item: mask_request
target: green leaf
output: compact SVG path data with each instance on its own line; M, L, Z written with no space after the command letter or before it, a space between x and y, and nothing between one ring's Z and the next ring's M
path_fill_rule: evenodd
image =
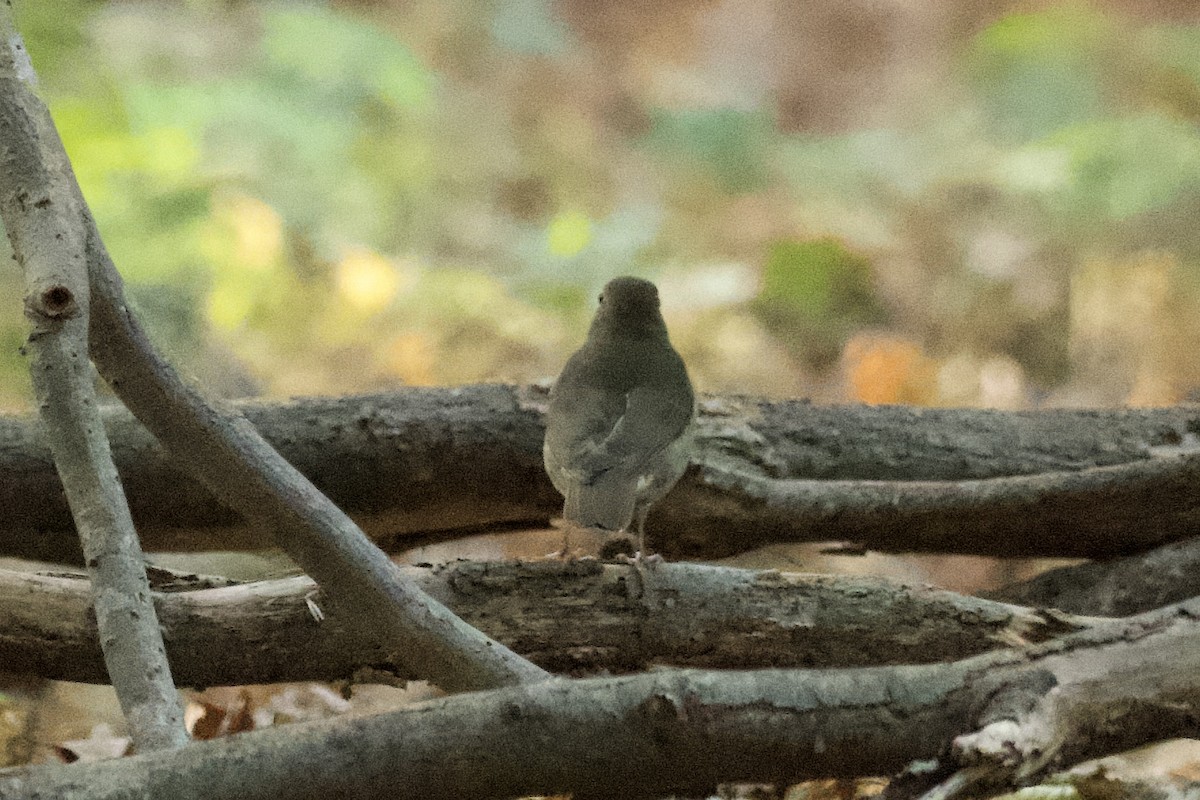
M869 264L865 259L849 251L838 241L831 239L822 239L813 241L781 241L771 247L763 273L764 284L759 298L765 302L785 304L809 317L825 316L851 296L857 294L865 287L863 281L869 274Z

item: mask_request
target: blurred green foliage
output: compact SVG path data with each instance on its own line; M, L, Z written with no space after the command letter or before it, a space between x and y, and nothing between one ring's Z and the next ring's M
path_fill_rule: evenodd
M407 384L552 376L583 335L598 288L616 273L658 278L672 331L704 388L854 398L1023 405L1033 402L1172 402L1200 384L1192 358L1200 313L1200 19L1158 18L1134 4L931 4L879 22L883 30L929 27L878 46L838 39L880 10L859 0L794 9L766 0L773 24L755 29L755 12L701 2L604 8L572 0L190 3L17 2L18 21L87 198L153 334L188 373L218 393L344 392ZM0 315L0 404L27 401L18 303ZM6 296L19 297L19 276L11 269L0 276Z
M674 112L657 108L652 116L652 127L647 141L651 148L665 160L710 176L724 193L733 194L760 190L766 185L768 173L765 161L769 156L773 130L771 120L760 112L744 112L725 108Z
M774 335L799 358L807 359L816 368L826 368L836 361L846 338L856 330L884 322L884 314L873 296L869 260L850 251L840 242L831 238L805 241L784 241L775 243L770 249L763 269L762 286L756 302L757 309Z
M1033 140L1104 113L1105 70L1106 60L1099 57L1115 32L1105 16L1082 5L1072 3L1038 12L1010 14L981 32L966 55L973 87L988 116L988 123L994 135L1011 137L1017 141Z

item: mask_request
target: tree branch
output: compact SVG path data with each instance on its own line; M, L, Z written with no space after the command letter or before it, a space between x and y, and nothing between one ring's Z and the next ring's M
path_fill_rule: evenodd
M1022 686L1018 692L1008 684L998 689L980 715L976 729L956 737L933 769L926 765L894 782L884 794L888 800L917 797L953 799L1000 792L1037 782L1051 772L1097 756L1125 750L1162 739L1194 735L1196 714L1200 707L1200 683L1195 676L1200 659L1194 649L1200 644L1200 601L1195 599L1034 648L1042 652L1031 660L1047 675L1042 685Z
M784 783L815 777L845 777L893 772L912 760L936 758L958 737L981 731L996 733L1008 721L1024 732L1036 717L1050 726L1031 735L1045 753L1035 770L1006 776L1001 782L1023 783L1050 767L1193 731L1200 704L1200 601L1082 631L1056 641L945 664L831 670L691 671L669 670L622 677L540 683L437 700L391 713L275 728L197 744L179 751L80 765L25 768L0 772L0 795L14 799L41 796L95 799L135 796L195 799L419 796L424 798L495 797L571 793L578 798L630 798L706 794L720 781ZM959 767L953 755L939 758L932 771Z
M1197 409L1007 412L850 406L825 407L738 397L709 397L702 405L696 466L656 509L648 525L654 547L672 557L714 558L772 542L855 540L873 549L1096 557L1135 552L1194 534L1200 524L1193 457L1186 454L1200 425ZM540 461L545 390L490 385L407 390L385 395L236 404L258 431L375 539L394 549L431 535L516 523L541 524L561 511L561 498L549 484ZM199 483L183 476L149 434L120 409L105 414L117 461L143 540L152 551L261 548L263 531L230 511ZM0 552L53 560L71 556L70 521L45 450L29 422L0 417Z
M651 574L652 593L647 596L631 567L587 560L570 563L457 563L440 569L404 568L409 579L470 623L549 670L573 675L644 670L659 664L719 668L860 666L954 660L994 649L1045 640L1095 624L1095 620L1041 612L879 578L796 575L679 563L663 564ZM386 650L352 630L335 610L318 623L307 607L316 587L305 576L212 589L160 593L155 596L176 678L182 685L199 686L352 678L362 669L386 670L405 679L423 677L390 659ZM61 680L103 682L85 588L78 579L0 571L0 661L9 669Z
M141 752L182 746L187 740L182 707L172 679L136 535L96 406L88 358L89 299L82 232L71 192L45 168L39 149L56 137L28 85L34 79L21 40L12 23L10 6L0 5L0 148L0 211L15 256L26 274L25 310L32 327L27 343L32 381L47 439L77 528L90 579L95 621L107 674L113 684L135 744Z
M1097 562L1091 562L1049 570L1021 583L1009 585L985 595L998 601L1060 609L1074 613L1108 617L1129 616L1200 595L1200 537L1171 543L1137 555Z
M251 424L233 411L220 411L207 405L196 390L186 385L153 348L125 301L121 280L106 251L45 106L30 92L24 99L45 125L39 141L32 127L9 127L6 144L26 162L17 166L56 177L85 228L86 274L91 296L90 341L81 337L102 376L129 408L185 470L232 508L239 510L263 531L275 531L278 544L322 586L332 603L355 611L354 617L422 675L449 690L489 687L545 678L547 673L471 628L404 578L392 562L332 503L260 437ZM76 270L85 267L76 252Z
M449 691L485 688L544 679L547 673L469 626L407 579L343 512L272 448L241 414L208 406L196 390L185 384L152 347L124 300L121 282L89 217L89 267L97 327L106 334L93 341L92 354L102 375L175 460L225 502L265 531L273 531L277 544L320 584L330 603L353 615L367 634L376 638L416 673Z

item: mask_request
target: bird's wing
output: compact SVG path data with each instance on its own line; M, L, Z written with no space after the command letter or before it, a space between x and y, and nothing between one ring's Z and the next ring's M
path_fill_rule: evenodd
M625 403L623 395L610 393L588 381L577 377L569 371L565 371L552 397L550 412L547 417L546 448L548 455L562 468L576 475L576 480L587 480L592 467L591 462L597 448L610 434L624 410ZM569 390L564 392L564 384L570 379ZM585 468L584 461L590 462Z
M608 432L593 430L593 437L579 440L571 450L570 463L565 466L574 479L565 483L564 516L584 526L618 530L627 529L633 518L641 475L646 466L685 431L692 418L694 402L690 390L664 391L662 387L642 386L616 398L618 406L623 403L624 409L615 413L610 409L603 422Z
M687 385L669 387L658 384L649 384L636 387L625 396L625 411L616 421L610 433L596 448L595 459L609 463L610 467L636 472L648 461L663 450L685 432L694 415L694 395Z

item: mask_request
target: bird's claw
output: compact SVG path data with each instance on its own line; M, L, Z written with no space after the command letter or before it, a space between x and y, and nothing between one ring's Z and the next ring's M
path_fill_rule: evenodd
M566 562L572 562L578 560L583 554L583 550L576 548L571 548L565 547L546 554L543 558L547 560L558 560Z
M659 565L665 563L665 559L659 554L643 555L642 551L637 551L631 556L622 553L617 559L622 562L638 568L646 567L652 570L657 569Z
M633 572L636 577L636 589L632 596L639 597L644 604L651 610L656 609L659 604L657 592L651 579L651 575L664 560L660 555L654 554L645 557L640 549L631 556L622 554L618 560L632 567Z

